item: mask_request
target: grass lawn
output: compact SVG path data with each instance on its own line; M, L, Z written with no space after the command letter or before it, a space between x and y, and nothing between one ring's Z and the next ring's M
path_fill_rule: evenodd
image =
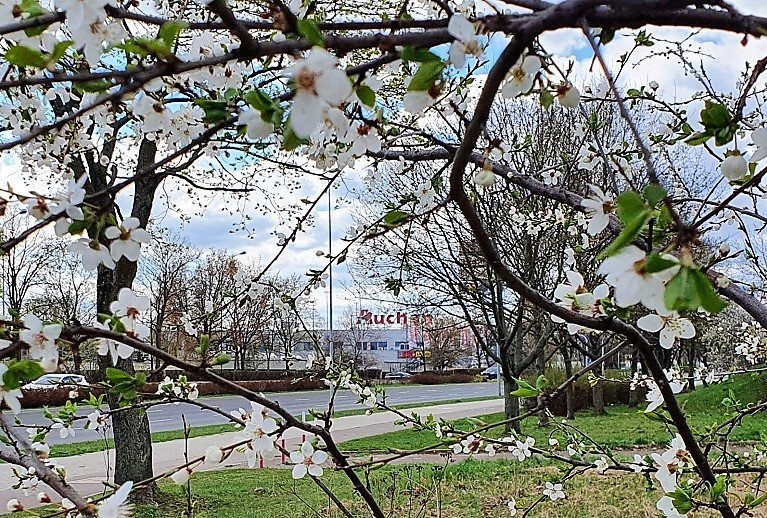
M431 466L400 466L376 470L370 474L370 486L380 502L384 502L387 515L399 518L419 517L464 518L509 517L507 502L513 496L520 505L529 505L540 495L546 481L558 481L560 473L557 469L534 460L524 464L506 461L481 461L468 460L443 468ZM327 497L309 480L292 481L289 470L234 470L198 473L192 477L194 516L201 518L267 518L340 517L341 513L329 506ZM655 502L659 495L646 493L642 477L633 475L617 476L599 476L586 474L565 484L567 500L541 504L531 516L561 518L619 516L626 518L655 516ZM161 518L183 516L185 505L183 488L163 481L160 508L141 507L137 511L136 518ZM327 471L321 480L331 487L355 516L368 516L362 503L352 491L344 475ZM437 501L442 509L437 512Z
M632 409L625 406L608 407L608 416L598 416L589 411L578 412L570 423L599 443L614 448L627 448L646 445L664 444L669 441L669 435L663 424L647 417L642 410L643 404L640 409ZM689 417L691 426L696 433L703 433L708 426L727 420L727 409L721 404L731 389L743 405L767 400L767 375L743 375L726 382L708 387L700 388L693 392L680 397L681 404ZM401 430L373 437L350 440L340 446L346 451L373 452L390 449L409 450L425 447L436 443L435 434L430 431ZM761 413L743 418L742 424L735 428L731 438L736 441L757 441L767 428L767 415ZM551 433L563 444L567 443L563 435L552 426L539 427L537 417L526 419L522 424L522 432L535 438L538 444L546 444ZM482 421L489 423L503 421L504 413L481 416ZM489 435L499 437L503 434L503 426L490 430ZM473 427L465 420L459 422L460 428L468 431Z
M68 444L52 445L51 450L51 457L64 457L102 451L105 443L101 441L87 441ZM190 432L190 437L196 437L214 435L234 431L235 427L231 424L218 424L196 427L191 427ZM469 398L455 399L423 403L413 403L397 405L394 407L401 410L410 408L425 407L446 404L460 403L493 399L492 397L475 397ZM184 438L183 430L177 430L157 432L152 433L152 442L157 443L180 439ZM364 414L367 409L355 409L334 412L334 417L341 417ZM110 449L114 447L113 441L109 439L107 443Z

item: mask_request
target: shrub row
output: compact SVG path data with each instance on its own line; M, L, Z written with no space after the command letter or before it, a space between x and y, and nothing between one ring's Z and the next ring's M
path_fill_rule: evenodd
M408 379L410 383L424 384L428 385L452 383L470 383L475 381L475 376L470 374L456 373L441 374L433 373L420 373L414 375Z
M255 392L282 392L321 389L326 387L320 379L298 378L289 378L291 379L252 381L237 382L239 386ZM20 401L23 408L38 408L44 406L60 406L65 404L69 397L71 390L63 387L43 390L32 390L26 391L22 389L23 397ZM232 393L229 389L210 382L198 382L198 389L200 396L219 395ZM157 391L158 383L146 383L141 392L153 394ZM88 399L89 389L77 388L78 396L76 400ZM99 389L94 389L95 393L99 394Z

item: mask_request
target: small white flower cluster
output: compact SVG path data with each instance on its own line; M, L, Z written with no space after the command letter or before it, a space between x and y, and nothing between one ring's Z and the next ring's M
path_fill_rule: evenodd
M376 390L372 388L363 381L356 372L342 367L338 367L333 364L330 358L326 358L326 364L325 368L326 372L325 384L331 387L336 386L343 389L347 389L359 397L359 403L371 408L376 406L378 402Z
M59 353L56 341L59 337L62 331L62 326L59 324L45 324L36 316L32 314L28 314L23 317L23 321L25 328L19 332L19 339L24 342L29 346L29 354L30 358L39 361L42 367L47 371L55 371L58 367Z
M245 449L245 456L249 467L256 467L258 459L262 457L264 452L270 452L275 450L275 441L279 438L274 436L278 429L278 425L276 420L269 416L268 409L257 403L251 402L251 409L248 413L242 409L231 414L243 418L245 422L245 426L242 432L243 437L250 440Z
M652 452L651 457L656 469L654 476L659 483L666 494L673 493L677 490L679 481L682 474L685 470L689 470L693 467L693 463L681 436L677 434L670 444L669 448L661 454ZM667 496L663 496L656 504L657 509L663 513L666 518L676 518L683 517L675 507L673 497Z
M158 385L156 394L167 397L171 397L181 399L196 400L199 396L199 391L197 387L197 383L189 382L185 375L181 375L175 380L167 376Z
M108 227L104 230L104 236L112 240L108 248L95 239L83 237L74 241L67 246L67 252L80 254L85 270L94 270L100 265L114 270L117 261L124 257L128 260L134 262L139 261L141 245L149 243L151 238L147 231L139 227L140 223L136 217L128 217L120 224ZM61 220L66 224L67 220Z
M735 348L735 353L744 357L749 364L754 365L761 362L767 355L767 334L761 326L756 322L743 322L741 325L741 331L739 334L739 341Z
M581 274L572 270L568 270L564 272L568 281L557 285L554 294L557 304L577 313L592 317L597 317L606 315L601 301L609 296L609 287L604 283L599 285L591 292L585 286L585 282ZM568 323L567 327L569 334L575 334L579 332L591 332L591 329L572 323ZM558 323L563 323L566 321L552 314L551 320Z
M646 395L646 399L648 403L645 413L651 412L663 405L664 399L659 387L652 377L646 376L641 376L641 382L646 386L648 390ZM683 388L682 377L680 373L674 369L664 370L664 374L673 393L677 394L681 392ZM632 380L632 384L634 387L636 382Z

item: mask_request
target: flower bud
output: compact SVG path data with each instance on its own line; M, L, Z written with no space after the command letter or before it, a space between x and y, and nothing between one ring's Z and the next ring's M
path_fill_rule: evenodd
M186 484L189 480L192 473L191 469L187 468L183 468L173 473L170 477L176 485L182 485Z
M214 465L219 463L222 461L224 453L220 448L214 445L211 445L206 449L204 461L206 465Z
M726 157L721 163L720 166L722 173L728 180L733 181L743 178L748 173L748 164L741 154L738 151Z

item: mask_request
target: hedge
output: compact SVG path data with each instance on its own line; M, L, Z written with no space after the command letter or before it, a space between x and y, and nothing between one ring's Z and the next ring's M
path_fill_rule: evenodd
M78 394L76 401L88 398L88 393L93 391L96 395L102 392L99 388L89 389L71 389L62 387L42 390L22 390L23 396L20 400L23 408L38 408L44 406L62 406L70 399L69 395L72 390L77 390ZM239 386L254 392L283 392L320 389L325 388L325 383L318 379L302 378L290 378L292 379L274 380L250 381L236 382ZM211 382L198 382L197 386L200 396L231 394L231 390ZM153 382L144 384L141 392L148 394L154 394L157 390L158 383Z

